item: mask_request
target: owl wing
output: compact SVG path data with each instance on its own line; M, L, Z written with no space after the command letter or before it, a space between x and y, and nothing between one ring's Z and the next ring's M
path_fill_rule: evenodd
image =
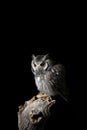
M51 69L49 79L50 77L50 80L52 83L56 92L58 92L58 94L66 100L67 91L66 90L66 84L65 73L65 69L63 65L61 64L56 64L58 65L54 65Z

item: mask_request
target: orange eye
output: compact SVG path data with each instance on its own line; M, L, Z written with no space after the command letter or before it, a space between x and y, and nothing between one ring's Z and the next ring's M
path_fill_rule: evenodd
M34 62L34 67L36 67L36 64Z
M44 61L43 63L40 64L43 68L45 65Z

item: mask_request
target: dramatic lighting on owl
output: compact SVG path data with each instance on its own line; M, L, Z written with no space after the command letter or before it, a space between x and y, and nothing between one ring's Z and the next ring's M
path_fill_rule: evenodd
M46 55L36 55L38 56L32 55L31 68L34 75L35 81L35 85L36 83L37 88L40 92L44 92L45 93L49 96L54 96L61 95L59 96L63 97L63 99L67 100L66 95L67 94L66 90L65 75L65 69L63 65L61 64L56 64L56 62L55 62L50 58L48 54Z

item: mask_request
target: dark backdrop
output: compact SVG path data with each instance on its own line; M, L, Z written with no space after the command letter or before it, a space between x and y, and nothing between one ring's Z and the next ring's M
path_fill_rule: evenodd
M44 12L38 15L38 13L32 11L26 10L29 8L23 8L23 9L18 11L18 12L13 11L11 15L11 13L7 13L5 21L8 21L4 25L6 31L5 32L6 36L3 38L3 42L6 43L10 43L10 45L6 44L4 47L5 56L4 62L5 60L5 65L4 69L6 70L6 74L3 73L7 80L2 83L6 83L5 87L6 95L6 100L8 104L9 105L6 105L7 110L8 110L7 114L8 118L9 116L8 125L11 124L16 130L18 127L17 122L17 118L18 106L24 103L25 101L30 99L33 95L37 94L37 90L34 81L33 75L31 72L31 55L34 54L44 54L48 53L56 60L64 64L65 68L66 68L67 78L67 85L70 89L70 101L67 107L65 106L60 113L59 119L58 116L56 121L61 119L60 123L62 127L66 125L65 124L71 128L77 128L82 126L84 106L83 103L84 99L83 96L83 92L85 84L85 80L86 68L85 64L86 60L86 53L84 44L85 42L84 24L82 24L81 19L81 13L80 13L73 15L73 12L69 13L69 11L65 12L66 11L56 14L51 12L49 13L45 13L46 15L45 14L44 16ZM84 20L83 16L82 14L82 19ZM4 100L3 104L6 101Z

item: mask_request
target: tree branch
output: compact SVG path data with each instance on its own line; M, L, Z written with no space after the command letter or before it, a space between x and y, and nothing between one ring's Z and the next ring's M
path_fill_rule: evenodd
M49 118L51 114L51 111L50 111L52 107L56 102L55 100L52 100L52 98L43 93L39 93L39 94L35 96L29 100L25 102L23 106L19 106L18 117L18 126L19 130L44 130L44 127L46 122Z

